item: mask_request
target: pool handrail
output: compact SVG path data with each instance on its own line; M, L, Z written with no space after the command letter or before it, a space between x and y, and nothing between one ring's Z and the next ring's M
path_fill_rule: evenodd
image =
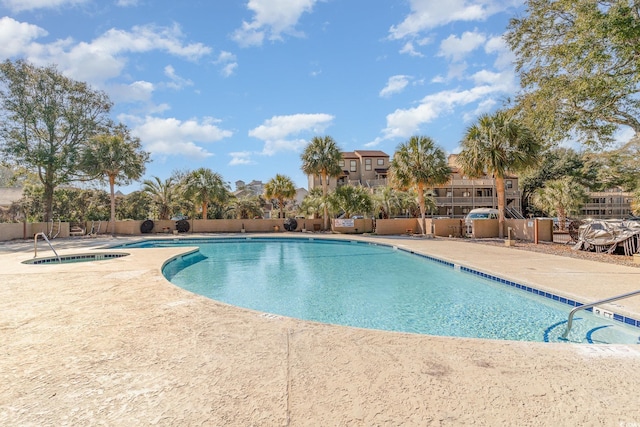
M38 236L42 236L56 256L58 262L62 263L62 261L60 257L56 251L51 244L49 240L44 232L39 232L34 235L34 258L38 257L37 256L37 246Z
M573 318L576 312L586 309L591 308L597 305L611 302L616 301L630 297L640 294L640 289L635 291L619 295L612 297L576 307L570 311L568 318L566 330L562 336L562 339L566 339L571 329L572 325Z

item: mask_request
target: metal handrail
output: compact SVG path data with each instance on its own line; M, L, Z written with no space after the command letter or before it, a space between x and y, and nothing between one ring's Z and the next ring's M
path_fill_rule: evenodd
M34 258L38 257L37 256L37 244L38 236L42 236L56 256L56 257L60 263L62 262L60 257L51 244L49 240L44 232L39 232L34 235Z
M597 301L589 304L583 305L576 307L570 311L568 318L567 326L562 338L566 339L570 331L572 324L573 318L576 312L582 310L593 307L597 305L611 302L623 299L640 294L640 289L632 292L628 293Z

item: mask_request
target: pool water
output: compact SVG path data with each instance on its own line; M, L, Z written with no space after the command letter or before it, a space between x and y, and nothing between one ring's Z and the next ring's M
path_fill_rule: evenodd
M146 243L153 245L198 245L199 251L166 264L163 272L169 281L185 289L229 304L274 314L327 323L367 328L425 334L477 338L557 342L564 331L571 306L480 277L393 247L365 243L315 239L241 239ZM576 316L569 338L569 342L614 343L639 344L640 329L598 317L584 310Z

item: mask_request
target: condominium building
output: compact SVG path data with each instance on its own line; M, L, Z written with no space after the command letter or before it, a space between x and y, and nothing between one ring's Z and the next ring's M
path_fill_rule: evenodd
M583 218L605 219L614 218L627 218L633 215L631 209L631 205L634 195L633 193L624 191L620 188L613 188L600 192L588 192L589 197L588 201L582 208L579 216Z
M497 208L497 196L495 178L485 175L479 178L470 178L464 174L456 161L457 155L453 154L448 157L448 163L452 171L449 181L445 184L435 186L433 194L437 207L432 216L464 217L471 209L484 207ZM390 161L389 155L381 151L373 151L358 150L351 152L343 152L343 159L340 164L343 172L337 177L329 177L329 190L342 185L359 185L373 189L387 184L387 175ZM509 173L505 179L505 199L507 215L513 217L521 217L521 193L518 187L518 177ZM321 186L321 178L317 176L308 176L309 190Z
M493 177L486 174L480 177L472 178L464 174L458 163L456 154L450 154L448 158L448 164L452 171L449 181L445 184L436 186L433 193L438 211L434 212L434 216L463 217L474 208L497 208L497 202L496 181ZM521 193L518 186L518 176L511 174L507 174L504 179L505 189L505 208L507 216L518 218L522 217Z
M351 152L342 152L342 159L339 164L343 172L337 177L328 177L328 188L331 190L343 185L363 186L369 188L373 188L386 185L387 173L389 166L389 155L381 151L373 150L358 150ZM308 186L309 190L322 186L321 176L308 175Z

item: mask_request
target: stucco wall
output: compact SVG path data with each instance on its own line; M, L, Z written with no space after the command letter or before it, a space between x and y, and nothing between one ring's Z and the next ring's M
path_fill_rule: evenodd
M43 232L48 235L51 228L51 223L2 223L0 226L0 241L7 241L21 239L32 239L36 233ZM62 238L69 237L69 224L62 222L60 223L55 223L53 233Z
M275 232L274 226L278 227L278 232L285 232L282 219L251 219L249 220L188 220L190 226L189 233L239 233L244 228L246 233ZM51 223L1 223L0 228L0 241L23 239L32 239L37 232L48 233ZM419 219L414 218L401 219L379 219L375 221L375 233L379 235L395 235L420 233ZM460 237L460 232L463 221L459 219L426 219L426 229L441 237ZM534 236L535 219L514 220L508 219L505 223L505 237L508 237L508 226L512 229L512 238L520 240L534 241ZM475 220L475 238L498 238L498 220ZM344 233L361 233L374 231L373 221L369 219L354 219L354 227L332 227L333 232ZM141 235L140 228L143 221L117 221L115 228L117 235ZM553 221L549 219L538 219L538 241L553 241ZM320 231L322 226L323 219L297 219L297 227L295 231ZM154 227L150 233L173 233L176 228L176 221L168 220L154 220ZM69 223L60 223L59 238L69 237ZM108 222L101 221L99 235L108 233ZM87 233L91 231L91 222L84 225ZM97 232L97 221L95 227Z
M538 221L538 241L553 241L553 220L551 219L541 218L543 219L505 219L505 228L504 235L506 239L508 236L508 230L511 226L511 238L516 240L533 241L535 240L535 222Z
M395 219L380 219L376 220L375 233L379 235L390 235L407 234L408 231L415 233L419 228L417 219L413 218L399 218Z
M232 219L230 220L187 220L189 224L189 229L188 233L237 233L242 232L243 227L246 233L257 232L274 232L276 226L280 232L284 231L284 219L248 219L242 220ZM143 221L120 221L116 223L116 233L126 235L141 235L140 228ZM322 219L296 219L297 225L295 231L301 232L304 229L309 231L320 230L322 223ZM168 220L153 220L154 226L150 233L172 233L176 228L176 221Z

